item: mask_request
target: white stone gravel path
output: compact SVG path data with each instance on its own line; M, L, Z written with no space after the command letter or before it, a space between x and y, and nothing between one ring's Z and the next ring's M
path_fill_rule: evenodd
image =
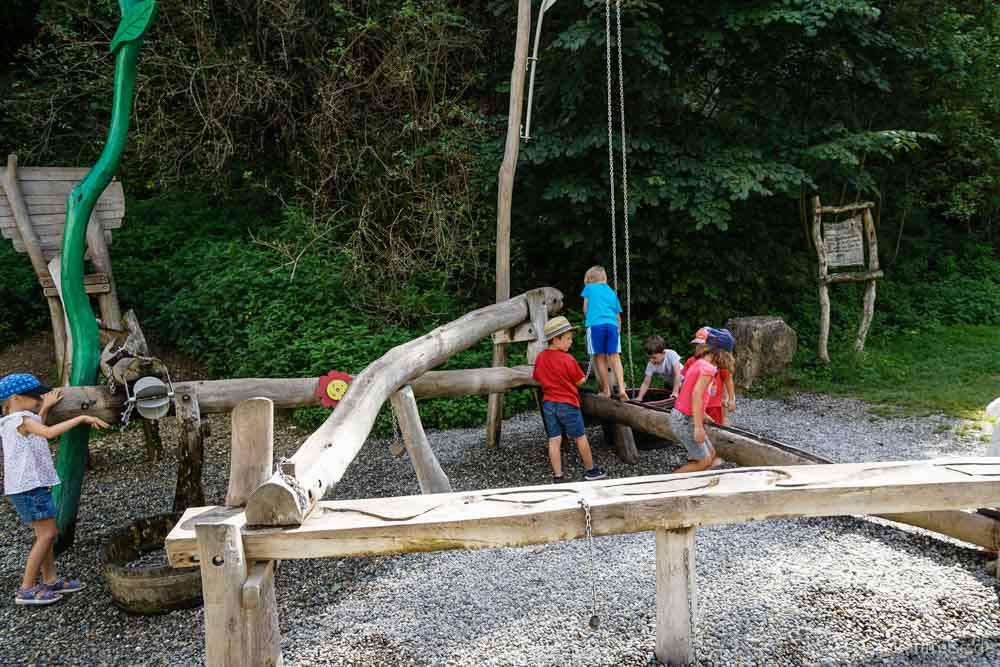
M654 544L650 534L597 538L592 563L585 540L530 548L284 563L277 578L285 665L561 665L651 665L655 630ZM996 580L983 574L984 553L921 532L849 517L776 521L702 528L697 539L699 611L695 638L700 665L1000 665L1000 599ZM64 562L94 582L90 591L49 610L15 609L9 595L0 600L0 664L177 665L201 664L203 627L200 609L151 618L132 618L111 607L92 552L112 525L167 506L171 495L172 460L150 469L141 462L141 446L127 434L113 436L97 447L98 469L88 478L80 530L85 540ZM954 421L942 418L883 419L871 416L856 400L803 395L783 401L742 399L735 424L844 462L981 454L985 443L953 434ZM431 440L457 490L542 483L548 479L540 420L525 414L505 423L503 448L484 451L481 429L431 433ZM369 443L337 491L340 498L417 493L416 481L406 459L392 459L384 443ZM8 505L0 510L0 589L12 591L29 541ZM665 473L681 462L676 449L644 451L637 466L623 466L598 446L598 460L616 476ZM214 421L215 441L208 453L206 484L211 499L220 500L225 492L228 432L224 419ZM306 434L283 423L277 433L279 453L291 453ZM595 633L587 629L592 586L600 599L601 628ZM580 463L571 456L566 469L579 477ZM152 482L136 486L138 475Z

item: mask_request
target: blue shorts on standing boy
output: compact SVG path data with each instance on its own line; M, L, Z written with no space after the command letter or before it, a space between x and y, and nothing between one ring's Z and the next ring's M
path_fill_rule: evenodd
M600 396L611 397L608 373L609 363L613 369L617 381L618 397L624 401L630 400L625 387L623 368L620 357L621 305L616 293L607 283L607 275L603 266L593 266L585 273L585 286L581 294L587 330L587 351L594 359L598 375Z

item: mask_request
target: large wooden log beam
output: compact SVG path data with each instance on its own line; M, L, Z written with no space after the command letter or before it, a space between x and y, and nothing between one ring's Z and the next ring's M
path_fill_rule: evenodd
M529 292L509 300L479 309L407 343L397 346L371 364L355 378L338 407L322 426L306 440L286 466L252 495L247 506L248 521L253 525L299 525L329 488L339 480L366 440L383 403L403 386L497 331L513 327L529 318ZM562 293L553 288L540 288L550 312L558 312L562 306Z
M934 531L995 552L1000 550L1000 523L982 515L954 510L935 512L907 512L883 515L885 519ZM830 460L812 453L786 446L781 446L706 424L706 430L709 438L716 447L720 456L745 466L788 465L805 465L831 462ZM624 403L590 394L582 394L581 405L584 412L605 419L628 425L641 431L676 442L677 438L670 428L666 414L634 404ZM969 508L985 506L981 503L973 503Z
M243 525L241 532L248 559L259 560L367 556L445 550L521 546L582 538L588 533L580 499L590 504L593 534L599 536L781 518L936 511L1000 503L1000 458L952 458L924 461L745 468L578 483L419 496L321 502L310 518L299 527L253 529ZM165 541L172 566L191 566L198 547L193 525L206 521L240 521L246 517L237 510L215 507L188 511Z
M174 383L176 394L196 392L199 397L200 407L203 414L232 412L240 402L259 397L271 399L275 408L282 409L319 405L321 401L314 393L319 378L248 378ZM482 395L535 385L530 365L510 368L495 368L437 371L428 372L411 382L415 397L420 400L471 395ZM120 419L124 405L124 394L110 394L105 386L67 387L61 390L63 400L50 411L50 423L57 423L82 414L94 416L113 423Z
M425 494L452 492L452 487L437 458L423 429L414 395L411 387L405 386L389 398L398 421L405 447L417 477L421 490Z

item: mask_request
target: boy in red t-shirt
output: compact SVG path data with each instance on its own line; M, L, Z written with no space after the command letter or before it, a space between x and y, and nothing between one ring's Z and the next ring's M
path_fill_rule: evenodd
M607 477L606 471L594 464L581 413L578 388L586 379L581 367L568 352L573 342L573 326L565 317L559 316L546 323L544 333L550 346L536 357L533 378L540 384L543 394L542 413L548 440L548 453L555 483L566 481L562 472L561 445L563 432L574 440L585 466L584 479L589 482Z

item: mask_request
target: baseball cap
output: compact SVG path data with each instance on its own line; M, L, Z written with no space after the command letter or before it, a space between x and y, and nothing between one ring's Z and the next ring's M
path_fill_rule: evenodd
M51 388L41 383L34 375L27 373L15 373L0 378L0 400L5 400L16 394L21 395L35 397L39 397L46 393L50 392Z
M694 335L694 336L690 342L692 344L706 344L709 335L710 327L701 327Z
M544 330L545 339L548 340L576 328L576 327L572 325L566 317L562 316L557 316L546 323Z
M709 327L706 339L706 343L710 348L717 349L722 349L731 353L735 350L735 340L730 331L726 329L716 329Z

